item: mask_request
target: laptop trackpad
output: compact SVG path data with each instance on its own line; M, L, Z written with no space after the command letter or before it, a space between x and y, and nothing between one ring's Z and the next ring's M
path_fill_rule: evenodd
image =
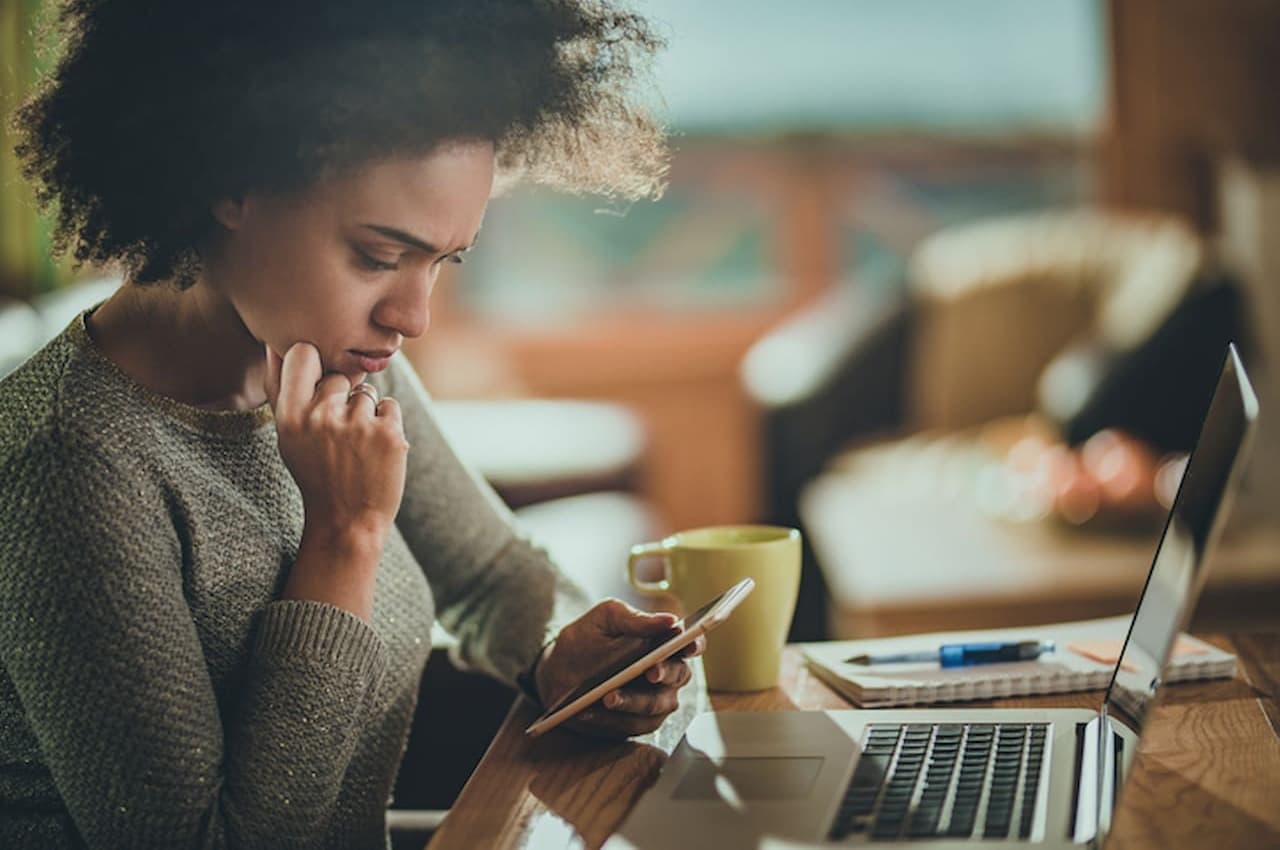
M804 798L809 794L825 760L820 757L779 757L775 758L724 758L718 763L706 758L697 758L693 760L674 791L672 799L689 800L737 799L742 800L792 800Z

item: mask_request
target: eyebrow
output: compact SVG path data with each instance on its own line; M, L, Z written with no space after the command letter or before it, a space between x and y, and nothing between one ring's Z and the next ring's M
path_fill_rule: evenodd
M387 226L368 223L360 225L365 228L429 254L437 254L444 253L440 248L414 235L399 229ZM476 245L474 238L471 244L463 248L456 250L462 252L470 250Z

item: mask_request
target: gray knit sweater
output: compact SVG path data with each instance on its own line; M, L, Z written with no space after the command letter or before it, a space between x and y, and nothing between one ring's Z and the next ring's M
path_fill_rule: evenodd
M0 385L0 848L42 848L386 848L385 811L407 736L434 616L459 639L459 660L508 681L530 665L547 638L588 606L585 596L513 530L509 512L455 457L432 421L426 395L410 367L399 359L373 382L401 403L410 450L406 492L378 572L371 624L326 603L279 600L303 530L302 496L280 458L270 409L213 413L159 397L133 381L93 346L82 316Z

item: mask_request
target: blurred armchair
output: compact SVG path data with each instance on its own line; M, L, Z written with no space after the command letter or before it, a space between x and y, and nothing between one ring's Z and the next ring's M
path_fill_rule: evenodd
M1076 569L1057 558L1026 561L1040 543L1026 540L1001 548L1002 529L984 526L977 508L943 495L945 466L972 465L971 436L994 421L1036 412L1070 442L1080 442L1104 426L1122 426L1166 449L1189 448L1226 341L1241 336L1242 310L1236 286L1211 268L1204 245L1187 227L1168 219L1074 211L994 220L940 232L919 245L896 296L842 287L760 340L743 362L743 382L763 413L768 519L802 526L808 546L792 639L818 639L836 633L930 627L932 620L890 622L870 611L934 604L937 627L989 622L997 608L1018 597L979 587L986 582L1012 584L1032 596L1056 583L1056 572ZM1099 570L1081 572L1078 592L1087 597L1092 574L1131 562L1140 547L1109 559L1092 556ZM1063 613L1107 613L1126 594L1115 589ZM946 613L967 607L970 618ZM1014 532L1055 534L1050 528Z
M1238 285L1216 265L1203 242L1185 225L1168 217L1072 212L994 220L939 233L922 244L911 261L909 282L918 325L913 345L907 427L911 430L955 430L1034 411L1048 417L1071 443L1079 443L1103 427L1125 427L1169 450L1190 449L1227 340L1241 341L1244 330Z

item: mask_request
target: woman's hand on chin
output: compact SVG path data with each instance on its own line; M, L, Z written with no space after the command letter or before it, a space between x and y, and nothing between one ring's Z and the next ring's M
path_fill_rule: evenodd
M399 407L394 399L382 398L366 383L353 388L350 379L338 373L324 374L318 350L311 343L298 342L281 358L267 346L266 391L274 412L281 456L302 494L305 514L302 543L283 596L329 602L368 618L372 604L373 582L387 532L397 513L403 493L408 449Z

